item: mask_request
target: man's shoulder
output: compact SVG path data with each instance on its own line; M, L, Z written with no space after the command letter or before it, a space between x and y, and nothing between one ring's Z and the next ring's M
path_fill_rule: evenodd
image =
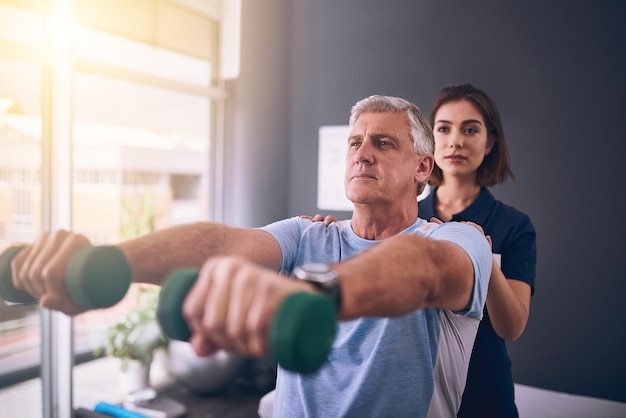
M440 224L434 223L420 217L418 217L417 221L410 227L405 230L404 233L408 233L428 236L429 235L440 226Z
M420 229L420 230L436 239L442 236L448 237L458 235L475 235L474 232L479 233L475 227L463 222L451 221L439 224L434 222L424 221L424 225Z

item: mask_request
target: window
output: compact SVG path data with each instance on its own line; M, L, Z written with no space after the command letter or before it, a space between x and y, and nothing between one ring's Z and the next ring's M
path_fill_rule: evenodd
M41 135L40 100L41 78L40 70L37 65L17 60L5 55L0 57L0 250L14 242L29 242L40 232L41 216L41 186L40 181L41 159L41 147L39 139ZM37 375L40 358L41 335L39 310L36 305L10 306L0 299L0 388ZM0 45L5 44L5 48L0 48L0 52L6 51L6 39L11 33L11 27L0 24ZM0 9L0 16L15 13L12 9ZM19 11L17 20L24 20L27 15Z
M14 242L31 242L42 230L67 226L89 237L96 244L110 244L151 230L193 220L214 218L215 191L219 189L214 171L221 138L224 73L236 78L238 59L226 57L235 50L231 44L227 55L219 50L237 36L224 35L226 29L237 30L238 1L149 0L131 3L106 0L49 0L38 2L23 0L0 0L0 250ZM52 406L67 394L61 389L47 389L45 372L42 405L29 400L27 405L11 402L12 390L41 394L41 390L22 389L20 381L37 376L51 352L73 346L75 363L91 358L91 353L101 342L102 329L132 304L132 297L111 308L78 315L69 329L62 318L58 320L63 330L73 329L73 345L65 341L64 332L55 331L55 314L40 312L36 305L8 306L0 300L0 403L9 415L24 416L56 416ZM74 403L79 407L99 390L83 373L74 373ZM50 373L71 375L63 362Z

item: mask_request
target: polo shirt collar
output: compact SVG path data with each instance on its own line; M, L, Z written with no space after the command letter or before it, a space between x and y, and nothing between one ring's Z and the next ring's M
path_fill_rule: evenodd
M462 221L469 220L480 225L484 225L486 222L496 201L494 197L486 187L482 187L478 197L476 199L472 204L462 211L453 215L452 220L455 221Z

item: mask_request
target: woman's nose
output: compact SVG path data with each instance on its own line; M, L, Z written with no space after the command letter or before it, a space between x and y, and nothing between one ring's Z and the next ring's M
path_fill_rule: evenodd
M454 148L462 148L464 144L464 140L463 136L458 133L454 133L450 135L450 140L449 147Z

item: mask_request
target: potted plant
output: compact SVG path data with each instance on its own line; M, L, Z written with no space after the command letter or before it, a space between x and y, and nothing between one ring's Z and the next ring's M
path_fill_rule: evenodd
M160 349L166 349L168 345L168 340L162 333L156 318L156 307L160 291L160 287L152 285L134 285L132 290L136 292L136 305L127 314L120 317L117 321L107 328L103 346L96 350L95 354L99 355L103 350L105 355L121 359L121 372L126 375L121 382L127 392L149 386L150 367L156 351Z

